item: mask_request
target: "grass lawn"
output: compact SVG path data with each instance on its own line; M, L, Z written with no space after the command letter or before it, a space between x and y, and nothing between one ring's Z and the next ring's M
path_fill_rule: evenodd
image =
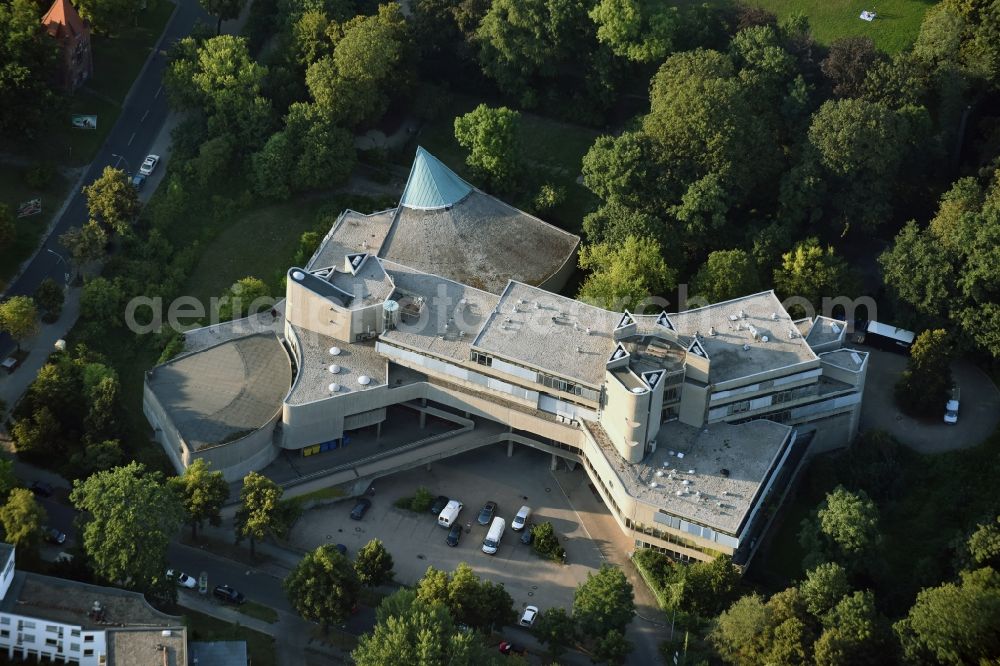
M17 236L13 244L0 250L0 290L4 287L25 260L35 252L42 234L63 202L70 186L69 181L57 174L47 188L40 190L31 188L23 181L23 168L0 164L0 204L6 204L15 216L19 203L36 198L42 199L42 214L14 220ZM53 262L59 262L56 258L52 257Z
M94 77L81 89L64 101L59 102L59 112L53 115L50 126L41 133L41 139L16 151L30 158L73 166L81 166L89 163L118 118L123 103L133 82L159 38L176 5L166 0L148 0L148 9L140 14L137 25L121 36L111 38L99 35L92 36L92 48L94 55ZM98 115L98 126L96 130L79 130L72 127L70 120L73 114Z
M796 12L802 12L807 16L814 36L822 44L827 45L838 38L850 36L871 36L879 48L891 54L903 50L912 44L918 34L921 22L927 9L935 4L935 0L812 0L806 3L799 0L749 0L750 4L770 10L783 19ZM859 18L862 10L877 11L877 18L870 23Z
M542 217L569 231L578 233L582 224L582 217L597 204L596 197L575 181L581 172L581 160L599 134L596 130L557 121L526 112L521 112L521 139L527 158L543 173L545 180L565 187L567 192L566 201ZM451 108L454 112L445 114L424 126L419 133L396 157L399 164L410 167L417 144L421 145L461 176L476 185L465 162L467 154L454 138L454 119L474 109L482 100L473 96L456 94Z
M238 606L237 609L242 614L270 623L274 623L278 621L278 613L274 609L256 602L248 601L243 604Z
M190 641L218 641L245 640L247 644L248 657L254 666L273 666L277 663L274 639L270 636L242 626L228 623L214 617L190 610L185 610L184 615Z
M284 275L299 243L300 236L315 226L317 212L328 200L325 196L299 197L286 203L259 208L240 216L206 245L200 261L188 280L186 294L193 296L207 305L211 297L218 297L237 280L249 276L260 278L269 284L275 294L279 293L278 276Z

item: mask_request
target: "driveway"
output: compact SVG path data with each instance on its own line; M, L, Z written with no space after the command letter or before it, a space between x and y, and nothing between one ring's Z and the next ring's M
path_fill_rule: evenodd
M588 537L576 513L550 472L551 456L526 447L515 447L513 458L506 457L506 445L494 445L453 457L427 468L423 467L376 480L372 507L361 522L349 520L350 501L308 511L298 522L290 539L297 548L312 549L324 543L344 543L352 557L369 539L380 538L393 556L397 581L407 585L415 584L430 565L450 572L461 562L466 562L483 578L504 584L519 610L530 603L543 610L555 606L571 608L576 587L601 566L602 554ZM467 528L456 548L445 545L446 530L437 526L436 516L394 508L394 500L413 495L419 485L465 503L458 522ZM566 566L541 559L519 541L520 534L509 529L511 519L523 503L533 508L532 522L551 521L568 554ZM480 508L488 499L498 502L498 514L509 523L497 554L491 557L480 550L487 529L475 522Z
M1000 422L1000 392L987 375L967 360L956 361L952 367L953 380L961 389L961 404L958 424L948 425L943 423L944 404L939 413L931 414L925 419L917 419L906 416L896 406L893 396L894 385L907 365L908 356L858 346L870 354L860 426L862 430L879 429L887 431L904 444L921 453L930 454L972 447L982 442L994 432Z

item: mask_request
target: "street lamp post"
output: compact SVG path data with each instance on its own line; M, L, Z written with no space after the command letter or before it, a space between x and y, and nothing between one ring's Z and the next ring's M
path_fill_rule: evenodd
M56 256L58 260L64 264L65 268L64 278L65 284L68 287L70 280L69 264L62 255L55 251L49 248L45 248L47 252Z
M129 163L127 159L123 155L111 153L111 157L118 158L119 161L125 161L127 170L130 175L131 173L131 168ZM117 168L117 162L116 165Z

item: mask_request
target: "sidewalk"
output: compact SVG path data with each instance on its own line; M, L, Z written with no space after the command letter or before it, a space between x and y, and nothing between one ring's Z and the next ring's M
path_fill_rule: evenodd
M280 666L303 666L306 662L306 651L316 652L332 658L340 663L346 662L349 656L334 646L314 639L313 634L316 629L316 625L290 613L278 611L279 620L274 624L245 615L230 607L220 605L209 599L195 593L180 593L178 603L183 607L206 614L224 621L244 626L273 637L275 641L276 663Z

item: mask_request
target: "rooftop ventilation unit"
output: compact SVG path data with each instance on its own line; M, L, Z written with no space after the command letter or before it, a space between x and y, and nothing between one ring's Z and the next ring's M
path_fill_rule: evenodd
M300 281L304 279L305 275L302 271L297 270L292 272L292 278L297 281Z
M730 471L726 468L722 468L721 470L720 468L720 473L723 477L728 478L730 474Z
M739 313L739 317L742 319L746 319L747 317L747 315L745 311L741 309Z
M650 488L653 489L657 488L658 486L659 485L655 482L651 482L649 485Z
M329 349L329 354L332 356L336 356L341 355L342 351L339 347L335 346L334 346Z
M839 335L841 332L841 327L836 323L832 323L831 328L832 332L836 335Z
M770 342L769 341L769 337L766 335L764 335L760 337L760 341L764 343Z
M696 470L694 469L689 469L687 473L692 475L696 473Z
M777 312L772 312L771 317L771 319L776 321L778 319L778 315Z
M798 334L797 330L793 329L789 329L788 334L788 338L791 339L795 339L798 335Z
M715 336L717 335L717 331L713 325L710 329L709 333L711 336Z
M683 491L679 490L678 489L675 493L675 495L679 497L684 495Z
M342 367L337 364L330 364L328 367L329 372L332 374L337 374L340 372L341 368Z
M330 392L333 393L340 391L340 387L341 388L339 383L330 383L328 387Z
M588 326L585 330L586 334L589 335L592 333L592 329L589 327Z
M750 349L750 345L748 344L744 344L743 346L743 350L745 351L749 351Z
M365 386L369 385L371 382L371 378L366 375L360 375L357 380L358 384Z
M686 455L682 452L677 452L676 455L676 457L680 459L684 458L684 455Z

